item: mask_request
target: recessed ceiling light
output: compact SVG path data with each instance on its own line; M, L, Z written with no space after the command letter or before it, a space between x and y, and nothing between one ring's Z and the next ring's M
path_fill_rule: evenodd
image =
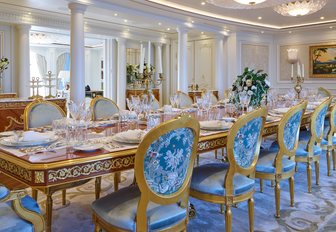
M192 23L194 23L193 19L191 22Z
M263 18L260 16L259 15L258 20L261 20Z
M328 27L331 29L333 29L333 26Z
M264 31L261 31L261 34L264 34Z
M114 13L114 16L118 16L118 14L116 13Z
M125 24L127 22L129 21L126 19L124 19Z
M323 20L326 18L322 16L321 15L320 19Z
M89 23L85 21L84 24L88 24Z
M31 15L31 12L28 12L28 15Z
M170 28L167 28L167 31L170 31Z
M290 34L293 32L291 31L287 32Z
M163 24L160 22L157 24L160 26Z
M204 33L202 30L201 34L203 35Z
M201 2L201 5L205 5L207 3L205 2Z

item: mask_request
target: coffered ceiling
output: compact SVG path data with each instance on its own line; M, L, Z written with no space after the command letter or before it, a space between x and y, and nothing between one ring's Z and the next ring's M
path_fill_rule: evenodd
M329 0L326 6L321 10L311 15L298 17L288 17L282 16L275 12L272 7L249 9L238 9L224 8L212 5L208 3L202 4L203 0L108 0L9 0L0 0L0 13L9 12L13 12L23 15L27 19L27 23L34 25L34 21L29 21L29 17L40 17L41 15L47 18L64 21L62 29L69 29L70 13L68 6L69 2L79 2L88 5L85 15L86 31L91 32L95 29L103 34L107 34L117 32L123 35L130 33L137 33L140 39L151 35L155 36L160 35L164 38L176 35L176 27L181 26L188 27L190 35L211 34L220 33L225 35L237 31L260 31L267 33L275 33L298 30L310 30L318 28L328 30L336 28L336 0ZM57 23L55 27L62 26L62 23ZM0 20L5 18L0 16ZM105 29L110 27L110 31ZM229 1L233 2L233 0L224 0Z

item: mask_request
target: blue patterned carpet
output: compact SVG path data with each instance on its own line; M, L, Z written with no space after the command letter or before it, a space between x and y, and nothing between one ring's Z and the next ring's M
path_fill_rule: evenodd
M259 180L256 184L255 203L255 231L324 231L336 231L336 171L333 171L330 177L326 177L326 162L325 155L322 155L320 163L320 186L313 185L311 194L307 193L305 165L299 165L299 169L295 176L295 207L290 207L288 180L281 183L281 218L277 219L273 216L275 211L274 195L274 191L269 182L265 181L264 188L264 193L259 193ZM66 207L53 210L53 231L58 232L82 232L93 231L93 226L91 218L91 202L94 201L94 182L91 181L85 185L69 190L67 195L70 205ZM219 205L207 203L191 198L190 200L194 205L197 211L196 217L189 220L188 231L225 231L224 215L220 213ZM247 203L239 203L238 208L233 208L232 212L233 216L233 231L248 231L248 216ZM113 176L106 176L103 180L103 195L113 191ZM133 175L132 171L122 172L122 186L126 186L131 183ZM218 162L211 153L201 155L201 163ZM54 195L55 207L59 206L60 199L60 195ZM44 198L41 193L39 201L43 208L44 202ZM315 178L314 171L313 178Z

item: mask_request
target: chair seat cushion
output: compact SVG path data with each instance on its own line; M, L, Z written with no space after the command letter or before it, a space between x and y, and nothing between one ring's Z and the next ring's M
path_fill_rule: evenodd
M322 145L328 145L328 143L327 139L322 139L321 144ZM332 145L336 145L336 138L334 135L332 138Z
M120 190L97 200L92 203L92 208L96 215L100 217L108 223L115 227L121 228L121 229L129 231L136 231L136 218L137 208L141 193L138 187L132 186ZM147 214L149 226L149 230L161 230L165 228L169 227L185 219L187 214L187 208L181 208L178 204L164 205L160 205L150 202L147 208Z
M263 150L260 153L258 161L256 167L256 172L269 173L275 173L276 170L273 164L277 153L273 151ZM287 156L283 156L282 161L282 172L288 172L294 169L295 167L295 161L291 160L289 160Z
M0 200L5 198L9 195L10 191L5 187L4 186L0 186Z
M208 164L204 165L194 168L191 183L191 189L203 193L221 196L225 196L224 179L227 171L230 165L223 163L215 163L213 164ZM239 195L254 189L255 180L239 174L235 174L233 182L234 188L234 195Z
M34 230L33 225L29 222L23 219L16 214L11 205L11 202L8 202L4 203L0 203L0 232L18 232L16 231L25 232L33 232ZM40 213L40 209L36 201L29 196L25 196L21 201L23 207L27 209L35 212Z
M296 156L308 156L308 151L306 149L307 143L301 143L301 141L298 145L298 147L296 151ZM313 148L313 155L316 156L320 155L322 152L322 151L321 147L314 145Z

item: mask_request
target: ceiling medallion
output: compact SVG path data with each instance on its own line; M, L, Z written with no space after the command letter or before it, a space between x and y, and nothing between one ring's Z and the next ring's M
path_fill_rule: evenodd
M328 0L297 0L299 1L295 1L288 3L279 5L274 7L274 10L278 13L284 16L302 16L311 14L316 12L322 9L326 4Z
M291 2L294 0L206 0L207 3L220 7L224 8L235 9L253 9L262 8L273 7L282 4Z
M267 1L265 0L233 0L241 4L249 5L253 5L261 3Z

